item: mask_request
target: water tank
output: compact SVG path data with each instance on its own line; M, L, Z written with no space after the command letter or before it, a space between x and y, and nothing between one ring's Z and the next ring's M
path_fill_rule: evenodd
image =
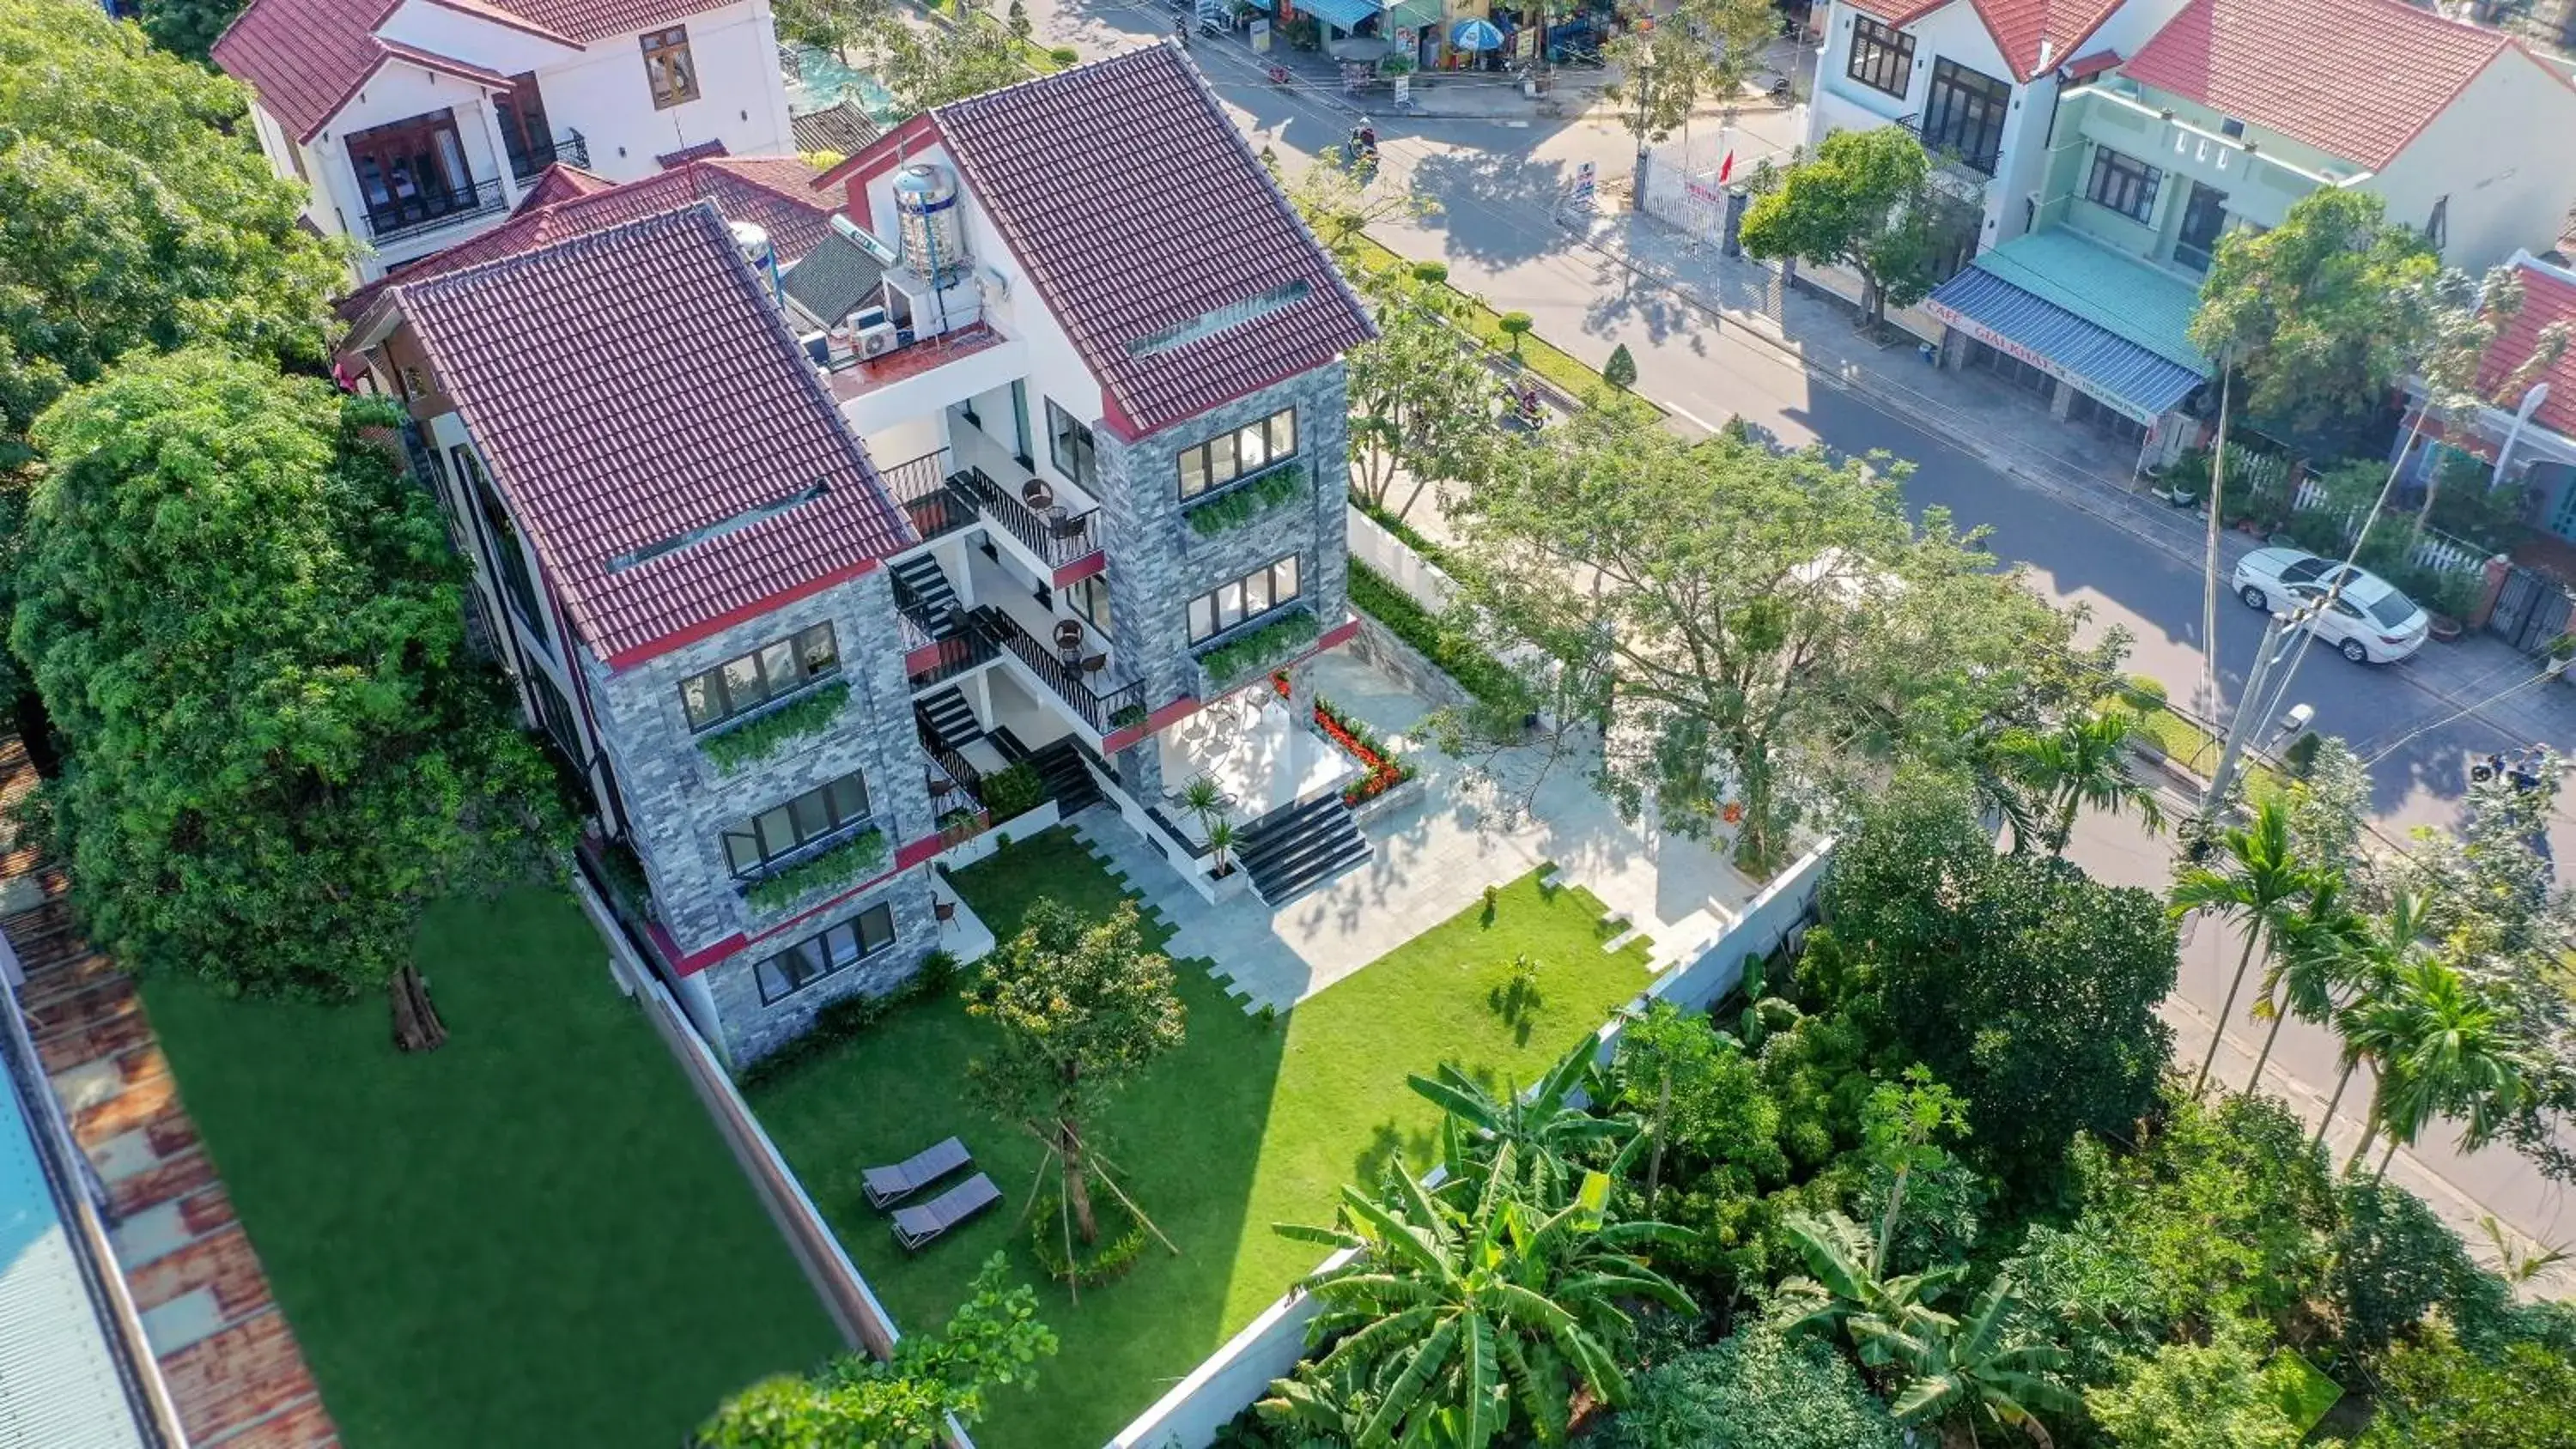
M893 180L893 193L898 222L902 266L922 276L942 279L962 268L968 261L956 183L945 166L919 161L902 168Z
M769 235L765 229L753 223L742 221L732 221L729 226L733 239L745 261L757 271L765 272L770 268L774 255Z

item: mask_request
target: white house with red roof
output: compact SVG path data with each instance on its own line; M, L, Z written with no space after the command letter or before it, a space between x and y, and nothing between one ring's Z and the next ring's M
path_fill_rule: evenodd
M2424 467L2455 451L2478 460L2489 487L2515 487L2522 493L2522 521L2560 541L2576 542L2576 272L2560 261L2542 260L2524 252L2508 263L2519 297L2509 316L2503 317L2482 358L2476 382L2482 405L2468 419L2452 424L2446 435L2424 439L2416 477L2430 479Z
M768 0L254 0L212 47L214 61L253 92L252 120L262 148L279 174L308 183L312 224L363 243L359 279L365 282L498 223L551 165L562 161L614 182L646 177L668 164L713 154L792 155L794 144Z
M1211 899L1247 891L1280 906L1369 854L1343 795L1360 767L1314 726L1306 657L1346 640L1347 350L1372 335L1367 316L1184 56L1166 43L931 110L812 182L800 204L737 159L603 189L561 172L519 218L358 298L349 362L409 405L414 466L438 488L477 576L475 611L538 726L591 786L599 823L586 857L694 1021L739 1065L776 1048L834 1000L891 987L938 947L971 950L969 928L931 866L990 849L1015 789L1057 816L1106 805ZM1224 850L1180 794L1210 780L1241 840Z

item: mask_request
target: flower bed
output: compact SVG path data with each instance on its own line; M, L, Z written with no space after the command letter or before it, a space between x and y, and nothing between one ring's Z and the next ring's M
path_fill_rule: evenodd
M1362 766L1365 773L1343 789L1345 804L1356 805L1379 796L1416 775L1416 767L1387 748L1364 723L1344 715L1327 700L1318 695L1313 708L1314 722L1333 742ZM1285 673L1273 676L1274 689L1284 699L1291 688Z

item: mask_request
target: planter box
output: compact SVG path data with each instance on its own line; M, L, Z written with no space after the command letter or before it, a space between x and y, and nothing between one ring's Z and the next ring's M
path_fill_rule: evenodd
M1381 814L1413 804L1423 797L1428 788L1425 778L1418 773L1411 778L1351 808L1354 821L1363 824Z

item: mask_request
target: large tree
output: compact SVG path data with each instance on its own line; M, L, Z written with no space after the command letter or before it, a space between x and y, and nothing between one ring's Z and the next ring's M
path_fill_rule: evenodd
M878 72L904 112L916 113L1030 78L1031 72L1019 53L1018 44L1001 21L980 13L967 13L954 23L936 16L920 26L890 17L872 27Z
M1738 858L1759 872L1779 864L1803 807L1842 797L1873 757L1956 750L1986 719L2018 706L2035 678L2069 656L2073 624L1954 530L1941 509L1909 521L1897 488L1902 470L1831 458L1819 448L1786 453L1730 431L1693 443L1626 409L1589 407L1539 447L1511 449L1450 510L1466 539L1455 555L1463 602L1457 624L1503 655L1527 641L1551 658L1604 729L1603 783L1627 810L1651 802L1666 829L1698 835L1735 820Z
M1026 1285L1005 1289L1006 1261L998 1253L983 1265L963 1302L940 1333L903 1336L890 1361L844 1354L811 1376L782 1375L754 1384L725 1403L696 1433L697 1449L823 1449L862 1444L892 1449L926 1449L949 1442L947 1419L970 1426L982 1416L988 1388L1007 1385L1035 1386L1037 1361L1057 1351L1057 1338L1035 1318L1035 1294Z
M1686 0L1644 29L1628 28L1603 48L1620 79L1604 91L1636 142L1639 157L1685 124L1702 96L1713 96L1731 108L1743 84L1761 62L1764 45L1780 31L1779 11L1767 0Z
M1066 1205L1083 1244L1097 1242L1099 1230L1089 1187L1106 1172L1091 1134L1114 1091L1184 1037L1185 1015L1168 958L1147 948L1135 904L1124 901L1110 917L1090 922L1052 899L1040 899L1028 911L1021 931L993 954L967 994L968 1012L1000 1028L992 1050L969 1064L969 1090L988 1110L1036 1135L1061 1170Z
M1465 299L1445 284L1445 268L1437 263L1410 263L1361 270L1356 283L1374 316L1379 336L1349 352L1351 486L1369 505L1407 516L1429 487L1479 478L1503 442L1496 420L1502 386L1480 351L1469 344L1460 324Z
M210 46L246 7L247 0L142 0L139 19L143 29L157 46L198 63L209 63Z
M1740 237L1745 251L1756 257L1846 267L1858 274L1864 285L1863 322L1874 329L1882 323L1887 306L1908 307L1928 293L1935 282L1939 209L1930 186L1931 159L1913 135L1898 126L1832 132L1819 144L1814 155L1790 165L1744 214Z
M388 406L205 349L132 362L47 412L32 434L50 464L29 503L12 640L72 750L65 777L47 795L71 856L74 901L97 942L137 967L197 973L230 988L334 997L386 978L410 958L417 912L436 894L513 876L566 844L554 773L508 718L497 681L465 647L464 572L428 494L408 482L376 431L397 420Z

